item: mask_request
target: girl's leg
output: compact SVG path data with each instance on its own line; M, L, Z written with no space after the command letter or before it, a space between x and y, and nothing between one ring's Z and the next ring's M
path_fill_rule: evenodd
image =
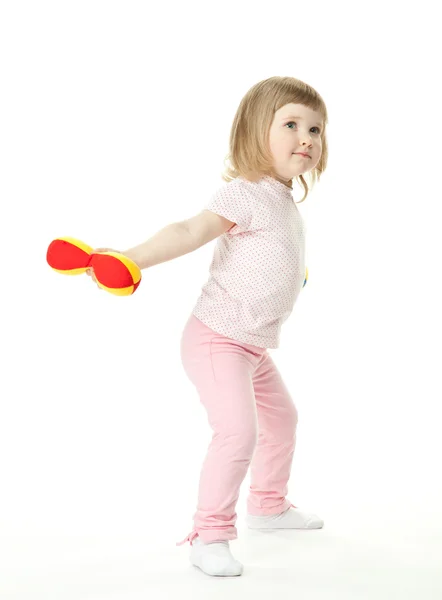
M232 540L237 538L235 507L237 503L241 484L244 479L254 452L257 440L257 420L253 381L253 374L265 350L251 345L241 343L217 334L192 315L183 334L181 352L184 369L197 390L201 401L206 411L213 434L202 468L200 478L197 510L194 516L194 532L187 538L191 541L198 534L205 543L217 540Z
M259 436L255 452L250 466L251 480L247 508L248 514L259 516L278 514L291 507L291 503L287 499L288 485L296 442L296 431L298 420L298 413L288 390L279 372L270 355L266 353L254 374L253 381L259 428Z

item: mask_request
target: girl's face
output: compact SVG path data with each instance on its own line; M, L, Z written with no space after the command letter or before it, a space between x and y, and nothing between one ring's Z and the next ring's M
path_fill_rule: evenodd
M274 159L274 168L281 179L288 182L297 176L312 170L320 160L322 148L321 134L323 126L320 114L301 104L290 103L277 110L269 132L269 143L271 152ZM295 153L304 152L310 155L306 157Z

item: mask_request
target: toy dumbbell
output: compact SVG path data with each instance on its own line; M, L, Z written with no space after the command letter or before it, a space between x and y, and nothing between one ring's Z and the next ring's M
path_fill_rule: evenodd
M303 287L306 285L308 278L308 269L306 266L306 273L304 282Z
M60 273L68 275L77 275L85 273L88 268L92 268L99 287L115 295L126 296L133 294L141 283L141 271L137 264L126 256L117 252L105 252L95 253L91 247L81 241L71 237L61 237L53 240L48 247L46 258L47 262L52 269Z

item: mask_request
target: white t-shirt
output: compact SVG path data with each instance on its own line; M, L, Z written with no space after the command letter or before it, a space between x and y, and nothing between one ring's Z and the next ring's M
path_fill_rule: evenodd
M281 326L291 313L297 297L304 284L306 272L305 261L305 229L303 220L294 201L291 189L270 176L264 176L257 182L251 182L241 176L222 185L204 208L208 209L236 223L230 230L217 238L209 279L204 285L193 312L196 317L214 331L232 339L263 348L279 348Z

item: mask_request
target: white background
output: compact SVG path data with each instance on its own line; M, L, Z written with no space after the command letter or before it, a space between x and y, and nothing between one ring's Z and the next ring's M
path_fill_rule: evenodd
M2 2L0 12L1 285L0 474L0 594L2 599L202 597L246 594L299 593L301 598L442 598L441 371L441 200L440 39L434 4L290 2L171 3L78 1ZM143 242L165 225L196 215L220 185L232 120L242 97L253 84L274 75L297 77L316 88L328 106L329 161L326 173L299 209L306 223L309 279L283 329L280 349L270 351L292 394L299 412L298 438L288 495L293 503L325 519L322 532L288 532L288 537L252 537L243 526L248 480L244 482L238 507L240 536L231 548L250 570L241 579L221 581L207 578L190 567L186 548L174 546L192 530L199 474L211 432L196 392L180 362L180 336L207 276L216 241L192 253L144 271L141 285L132 297L117 297L98 289L88 276L68 277L54 272L46 262L46 249L53 239L67 234L96 247L125 249ZM294 198L300 200L304 191L295 184Z

